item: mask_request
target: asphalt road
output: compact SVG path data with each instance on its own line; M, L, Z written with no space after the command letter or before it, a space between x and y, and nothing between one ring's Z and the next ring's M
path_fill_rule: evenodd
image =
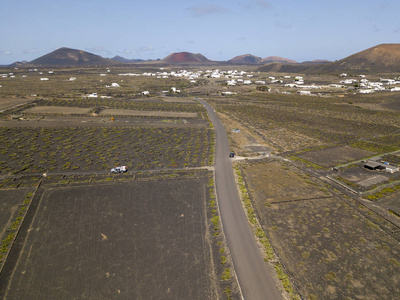
M243 296L244 300L273 299L283 299L282 294L277 287L275 282L262 257L253 235L242 207L233 174L232 162L229 156L230 149L225 129L211 106L203 100L198 100L207 110L215 129L216 137L215 170L217 195L224 231L231 254Z

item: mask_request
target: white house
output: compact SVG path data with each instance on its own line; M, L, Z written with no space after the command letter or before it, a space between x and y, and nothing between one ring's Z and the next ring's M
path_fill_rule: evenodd
M298 94L303 95L311 95L311 92L309 91L299 91Z
M98 94L97 93L93 93L91 94L86 97L90 98L94 97L92 98L97 98L98 96Z
M143 90L142 95L149 95L149 91L144 91Z
M40 78L41 81L48 81L50 79L48 78Z
M286 87L288 87L292 88L297 87L297 84L291 83L283 85Z
M370 89L361 89L360 88L359 93L364 94L369 94L374 92L374 90Z

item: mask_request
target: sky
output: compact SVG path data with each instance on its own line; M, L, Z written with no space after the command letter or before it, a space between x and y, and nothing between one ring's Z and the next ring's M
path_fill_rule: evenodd
M231 0L145 0L62 0L0 0L1 13L0 22L0 65L10 64L16 61L30 61L62 47L66 47L82 50L110 58L117 55L130 59L161 59L172 53L185 51L195 53L200 53L212 60L228 60L238 55L252 54L263 58L269 56L279 56L300 62L318 59L339 60L355 53L383 43L400 43L400 1L396 0Z

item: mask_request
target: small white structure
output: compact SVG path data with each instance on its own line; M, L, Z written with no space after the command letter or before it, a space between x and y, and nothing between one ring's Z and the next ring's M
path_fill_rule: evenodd
M297 87L297 84L291 83L283 85L286 87L288 87L292 88Z
M399 171L399 167L398 166L390 165L385 165L386 169L385 167L385 171L390 173L394 173Z
M143 90L142 95L149 95L149 91L144 91Z
M119 87L121 86L117 83L113 83L112 82L111 87Z
M357 82L357 80L353 79L348 79L340 81L341 84L351 84Z
M311 95L311 92L309 91L299 91L298 94L303 95Z
M370 94L374 92L374 90L370 89L360 89L359 92L361 94Z
M87 96L89 98L97 98L98 96L98 94L97 93L93 93Z
M245 80L244 79L243 84L248 85L249 85L253 82L250 80Z
M50 79L48 78L40 78L41 81L48 81Z
M389 90L392 92L400 91L400 87L394 87Z
M70 76L69 81L73 81L77 79L75 77L71 77Z

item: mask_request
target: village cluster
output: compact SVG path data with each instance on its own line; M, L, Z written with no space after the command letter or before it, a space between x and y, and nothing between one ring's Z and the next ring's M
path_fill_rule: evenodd
M312 95L312 90L330 89L334 88L348 90L364 94L369 94L378 91L400 92L400 78L391 79L389 78L382 78L378 81L371 81L366 78L366 75L359 75L351 77L345 73L340 74L341 80L327 85L305 84L303 76L294 76L286 75L277 77L273 76L266 77L259 72L250 72L234 70L230 70L226 71L217 69L201 71L191 71L183 70L166 72L165 68L161 68L156 72L130 73L121 73L117 76L140 76L151 77L159 79L174 78L181 78L189 80L190 83L195 84L198 79L215 79L218 84L230 87L244 85L274 85L275 88L282 87L280 92L285 93L294 92L291 90L284 90L285 88L294 89L298 89L297 94L304 95ZM49 75L54 74L54 71L50 71L44 72L37 69L29 69L28 72L36 72L40 75L48 74ZM172 86L169 90L162 91L162 93L180 93L181 91ZM15 78L15 74L11 72L6 74L0 74L0 78ZM106 88L117 88L121 85L113 81L110 85L105 85ZM101 77L105 77L112 71L108 67L105 73L100 74ZM235 92L229 91L222 91L221 94L226 95L235 94ZM50 77L40 77L40 81L49 81ZM98 97L98 93L93 93L85 97ZM150 91L143 91L139 94L146 95L150 95ZM67 81L75 81L77 77L70 77ZM271 87L264 87L263 90L269 91ZM28 77L24 73L21 77Z
M142 74L132 73L117 74L123 76L146 76L158 78L169 78L171 77L184 78L188 79L191 83L196 83L197 79L202 78L225 79L225 86L250 85L283 84L283 87L290 88L298 88L302 90L297 93L303 95L311 95L311 90L326 88L333 88L353 90L363 94L372 93L376 91L389 91L393 92L400 91L400 79L389 79L381 78L379 82L367 80L366 75L358 75L358 79L354 78L341 80L337 83L333 83L328 85L305 84L303 76L292 76L286 75L279 78L272 76L258 80L253 79L259 77L259 72L250 72L234 70L223 71L218 69L213 70L199 71L194 72L185 70L167 72L161 67L159 72L151 73L146 72ZM233 94L233 92L227 91L223 91L223 95ZM347 73L342 73L339 77L348 77ZM286 82L290 80L291 82Z

